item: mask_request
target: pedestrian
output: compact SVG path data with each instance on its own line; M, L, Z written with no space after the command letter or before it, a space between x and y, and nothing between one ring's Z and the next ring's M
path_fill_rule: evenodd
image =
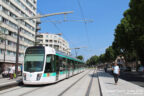
M120 70L118 65L116 64L118 63L114 63L113 69L112 67L114 78L115 84L116 86L118 82L118 78L120 74Z
M14 75L15 68L13 64L10 68L9 75L10 73L10 79L13 79Z

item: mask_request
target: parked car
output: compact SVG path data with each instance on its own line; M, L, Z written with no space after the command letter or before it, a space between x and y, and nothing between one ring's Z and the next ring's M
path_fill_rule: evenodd
M10 71L6 70L2 72L2 77L5 78L9 77L9 72Z
M2 77L5 78L9 77L11 75L9 74L10 68L9 68L7 69L6 70L2 72ZM18 74L21 74L21 69L19 65L18 68Z
M125 71L131 71L131 67L126 67Z
M140 66L138 69L138 72L144 72L144 66Z
M126 67L121 67L120 70L122 72L126 71Z
M124 72L126 69L126 67L122 64L118 64L119 67L121 72Z

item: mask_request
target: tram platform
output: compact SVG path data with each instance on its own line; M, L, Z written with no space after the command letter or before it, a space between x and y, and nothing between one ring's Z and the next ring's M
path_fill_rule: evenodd
M119 79L118 84L119 85L115 85L114 83L114 79L113 76L108 73L106 73L102 70L101 70L99 71L98 72L98 77L100 85L100 89L101 89L102 96L144 96L144 88L129 82L122 79Z
M0 90L4 89L5 88L17 85L21 83L22 83L22 76L20 76L18 77L13 79L5 78L0 78Z

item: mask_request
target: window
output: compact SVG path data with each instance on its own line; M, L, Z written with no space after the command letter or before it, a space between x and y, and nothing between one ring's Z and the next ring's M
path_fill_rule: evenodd
M59 56L55 56L56 67L57 71L65 71L66 70L67 62L66 64L67 59Z
M4 54L4 49L0 49L0 53L3 54Z
M48 42L48 40L45 40L45 42Z
M24 60L24 71L31 72L39 72L43 70L44 56L44 48L42 47L30 47L32 48L28 48L26 51L25 57Z
M0 44L3 43L4 43L4 39L0 37Z
M56 66L55 64L56 68L56 72L60 71L59 70L59 57L57 56L55 56L55 60Z
M74 66L74 64L72 60L68 60L68 64L69 70L73 70Z
M54 47L57 51L59 49L59 45L54 45Z
M2 21L2 17L0 15L0 23Z
M0 4L0 12L2 10L2 6Z
M48 41L51 43L54 41L52 40Z
M67 59L65 58L63 58L61 63L60 66L60 71L62 71L66 70L67 63Z
M43 38L43 35L40 35L37 37L42 38Z
M45 73L52 72L54 71L53 60L53 56L51 55L47 55L46 60Z

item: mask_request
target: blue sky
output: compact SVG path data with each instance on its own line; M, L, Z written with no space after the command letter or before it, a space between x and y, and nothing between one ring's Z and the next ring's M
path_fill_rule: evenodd
M66 15L68 21L69 20L83 20L83 18L82 14L84 14L85 19L92 20L94 21L92 22L87 22L86 25L82 22L78 21L74 22L68 22L56 23L56 27L53 23L46 21L53 20L62 20L64 19L64 15L57 15L41 19L42 23L40 32L57 33L63 33L62 37L69 42L70 46L70 48L83 47L88 47L86 48L82 48L78 50L78 55L83 55L85 59L85 60L89 58L94 55L99 55L105 52L105 49L111 45L114 39L114 31L116 27L120 22L120 21L123 17L123 12L127 9L129 8L129 4L130 0L42 0L38 0L37 6L38 5L37 9L38 13L43 14L48 14L53 13L70 11L74 11L74 13ZM72 54L75 55L75 53L73 49L72 50ZM82 9L82 12L81 10L78 1L79 1Z

